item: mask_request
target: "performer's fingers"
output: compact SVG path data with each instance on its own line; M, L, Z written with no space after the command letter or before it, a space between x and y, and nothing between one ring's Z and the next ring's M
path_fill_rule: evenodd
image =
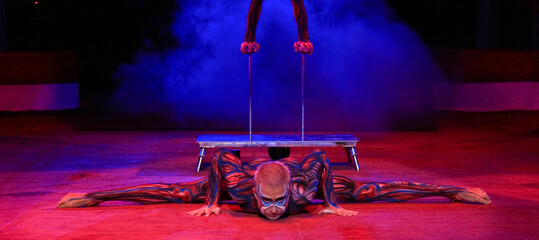
M357 212L348 210L346 210L347 217L348 216L352 216L357 215Z
M252 44L250 48L250 52L253 53L254 53L258 52L259 48L260 47L256 45L258 44Z
M242 43L240 47L240 51L244 54L252 53L251 50L251 48L252 44L250 43L245 42L243 43Z
M335 212L335 214L336 214L340 216L350 216L357 215L357 212L344 209L340 209Z
M198 210L198 211L195 216L202 216L204 214L204 210Z
M198 208L197 210L194 210L187 213L188 214L192 216L197 216L195 215L199 212Z
M350 211L349 211L346 216L353 216L357 214L357 213Z

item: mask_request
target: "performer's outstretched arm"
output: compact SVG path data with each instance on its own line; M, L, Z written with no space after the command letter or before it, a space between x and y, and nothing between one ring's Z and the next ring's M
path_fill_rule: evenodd
M309 42L310 40L308 29L307 13L306 12L303 0L292 0L295 18L296 19L298 35L298 41Z
M313 50L313 46L310 39L308 28L307 14L305 8L303 0L292 0L294 15L296 20L298 32L298 41L294 45L295 51L304 54L312 54ZM240 49L243 54L250 54L258 52L260 48L259 44L255 42L257 26L260 17L262 5L263 0L251 0L250 6L247 18L247 27L245 36L244 41L241 45Z
M351 202L370 202L377 201L398 202L427 197L440 196L445 197L453 201L474 203L487 204L491 203L490 199L485 192L478 188L464 188L452 186L434 185L401 181L389 182L361 182L353 180L343 176L334 175L333 180L333 184L336 194L337 199L342 202L344 201Z
M208 188L208 183L207 179L201 179L196 181L188 183L164 184L160 183L156 184L147 184L128 188L82 194L71 193L66 195L58 202L57 206L60 208L68 208L90 206L96 206L105 201L128 201L147 204L162 203L187 203L204 202L206 196L206 192Z
M260 17L262 5L263 0L251 0L250 7L248 12L247 21L247 27L244 39L244 41L241 45L240 49L243 54L250 54L258 52L260 48L259 44L255 42L256 31L258 22Z
M292 0L295 18L296 19L298 34L298 41L294 45L295 51L304 54L312 54L314 48L311 42L310 43L310 38L308 28L307 14L305 8L303 0Z
M234 154L234 153L225 149L219 149L212 160L209 171L208 184L209 185L206 196L206 201L204 206L196 210L189 212L188 214L196 216L209 216L214 212L216 215L220 214L219 199L222 186L226 188L231 197L238 203L242 205L250 205L253 200L252 186L253 188L252 177L244 169L241 162ZM244 210L248 211L251 209L246 209Z
M244 38L244 42L255 42L256 31L258 22L260 17L262 4L263 0L251 0L250 6L247 18L247 28L246 33Z
M304 185L306 186L296 185L296 187L304 187L303 200L309 201L314 197L318 188L321 188L325 205L326 208L319 213L330 213L345 216L356 215L357 212L346 210L342 208L338 205L336 195L333 186L333 176L331 170L330 163L324 151L317 149L315 149L307 156L302 164L303 174L308 182ZM296 192L297 197L297 192L303 190L295 188L291 190ZM301 199L295 201L301 202Z
M293 5L294 15L296 20L298 32L298 41L305 42L310 42L310 38L308 30L307 16L303 0L292 0ZM246 33L244 38L244 42L255 42L256 31L258 22L260 17L262 5L263 0L251 0L250 6L247 18L247 28Z

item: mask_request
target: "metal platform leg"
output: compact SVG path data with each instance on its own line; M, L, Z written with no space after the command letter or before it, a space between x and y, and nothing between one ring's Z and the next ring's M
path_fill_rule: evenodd
M196 169L197 172L199 172L201 167L202 161L205 155L205 148L200 148L199 158L198 163Z
M360 165L359 167L357 156L357 152L355 147L346 147L345 146L348 157L349 162L351 162L353 161L357 171L361 170L360 169Z

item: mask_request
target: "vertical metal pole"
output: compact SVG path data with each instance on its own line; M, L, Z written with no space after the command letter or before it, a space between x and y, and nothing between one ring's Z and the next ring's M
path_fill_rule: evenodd
M302 121L301 132L302 136L301 138L303 142L305 139L305 102L304 97L305 79L305 54L303 54L302 57L302 69L301 84L301 88L302 114L302 118L301 123Z
M249 78L249 141L252 141L252 54L250 53L248 57Z

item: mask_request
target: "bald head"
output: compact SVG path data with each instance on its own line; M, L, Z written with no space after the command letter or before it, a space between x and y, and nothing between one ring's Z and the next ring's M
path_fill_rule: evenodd
M286 211L288 206L289 198L290 173L288 168L281 162L268 162L259 166L254 176L255 184L253 191L255 197L257 201L257 205L261 214L267 217L268 219L273 220L279 219Z
M258 167L254 177L255 179L255 183L257 186L262 185L266 188L274 189L281 188L288 185L290 182L290 173L288 168L281 162L276 161L274 162L269 162L265 163Z

